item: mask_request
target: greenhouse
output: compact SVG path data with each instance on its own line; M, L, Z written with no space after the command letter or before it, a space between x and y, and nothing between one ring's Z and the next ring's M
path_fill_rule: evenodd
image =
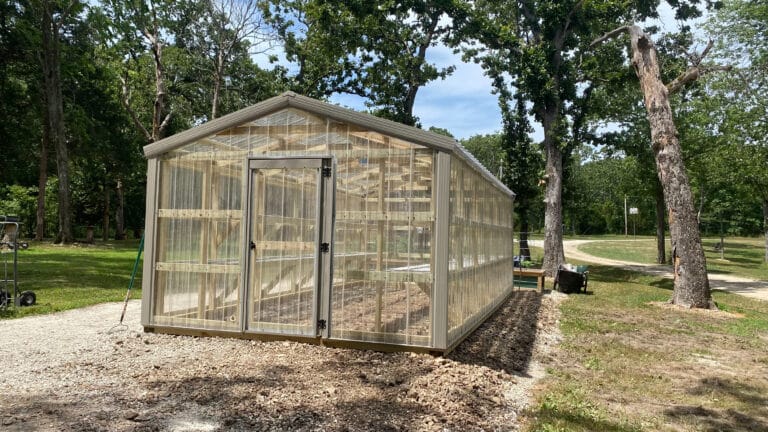
M339 346L441 352L450 351L496 310L512 293L514 193L488 172L453 139L288 92L144 147L148 168L142 320L146 331L182 334L294 339Z

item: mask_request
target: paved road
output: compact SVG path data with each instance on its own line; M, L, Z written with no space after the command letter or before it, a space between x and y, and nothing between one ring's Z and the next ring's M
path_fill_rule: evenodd
M599 240L564 240L565 258L604 265L613 266L672 279L673 276L671 266L667 265L647 264L608 259L587 254L579 249L580 245ZM710 289L723 290L766 301L768 301L768 282L724 274L717 274L709 273ZM542 241L531 241L532 245L543 247Z

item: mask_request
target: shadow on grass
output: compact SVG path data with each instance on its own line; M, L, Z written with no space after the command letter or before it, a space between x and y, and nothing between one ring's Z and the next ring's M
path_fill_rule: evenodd
M539 419L539 424L553 424L551 425L563 424L567 425L567 428L553 428L550 430L579 430L592 431L615 432L637 432L641 429L626 425L624 425L606 420L596 419L590 416L577 413L571 410L555 409L544 407L535 412L535 416Z
M662 278L654 281L650 283L651 286L662 289L672 291L674 288L674 281L671 279L666 278Z
M660 275L646 274L639 271L610 266L600 265L589 265L589 276L590 282L619 283L633 283L646 284L665 289L672 289L672 280L664 277ZM654 280L649 282L649 278Z

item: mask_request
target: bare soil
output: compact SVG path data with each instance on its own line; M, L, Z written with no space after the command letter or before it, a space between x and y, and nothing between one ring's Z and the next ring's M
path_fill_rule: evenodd
M218 338L201 338L143 333L139 321L139 301L130 301L125 329L110 329L120 316L122 304L113 303L54 314L1 322L0 356L4 368L0 378L0 429L11 431L319 431L405 430L412 431L453 430L518 430L518 416L530 401L530 392L560 339L558 327L558 304L565 296L556 292L544 296L532 291L517 291L498 312L446 358L410 353L388 353L339 349L289 342L263 342Z

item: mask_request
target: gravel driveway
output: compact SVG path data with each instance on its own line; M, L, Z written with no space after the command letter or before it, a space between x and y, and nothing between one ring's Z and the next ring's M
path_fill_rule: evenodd
M217 338L201 338L143 333L139 321L139 301L129 302L125 329L109 331L119 319L122 303L112 303L43 316L0 321L3 337L0 344L3 372L0 377L0 429L10 431L177 431L326 430L331 431L394 430L516 430L520 413L529 402L531 385L544 374L542 366L559 340L557 303L565 296L556 292L542 296L532 291L517 291L497 314L446 358L410 353L387 353L338 349L288 342L262 342Z

